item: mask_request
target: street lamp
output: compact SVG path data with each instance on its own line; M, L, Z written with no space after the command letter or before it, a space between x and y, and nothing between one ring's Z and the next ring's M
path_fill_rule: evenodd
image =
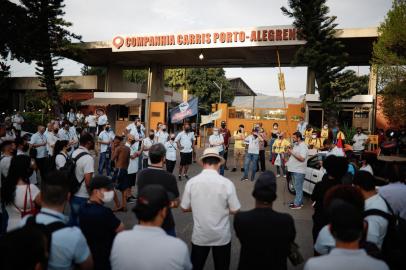
M201 49L201 52L199 56L199 59L202 60L204 59L204 56Z
M220 86L215 82L213 80L213 84L220 90L219 103L220 105L222 101L222 83Z

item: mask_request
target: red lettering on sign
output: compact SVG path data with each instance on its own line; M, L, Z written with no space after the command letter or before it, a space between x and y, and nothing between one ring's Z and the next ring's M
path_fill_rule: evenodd
M288 29L283 29L283 40L288 40Z
M239 34L239 41L241 42L245 42L245 38L246 38L244 30L243 32L242 30Z
M172 36L169 36L169 43L168 41L169 45L175 45L175 39L174 35L170 35Z
M225 43L226 39L226 34L223 32L221 32L220 35L220 41L221 43Z
M276 41L278 41L282 40L282 30L278 29L276 31Z
M227 35L226 41L228 42L226 43L232 43L232 38L233 34L231 32L227 32L226 36Z
M262 41L261 35L261 31L258 30L257 33L257 39L258 41Z
M256 31L252 31L251 34L250 39L252 42L257 41L257 34L256 36L257 32Z
M211 35L212 34L208 33L206 35L206 43L209 44L211 43Z
M274 37L275 33L274 30L269 30L268 35L268 40L270 41L274 41Z
M183 36L181 35L177 35L177 44L179 45L183 45Z
M219 38L219 33L214 33L213 35L213 39L214 43L217 43L217 41Z
M233 39L234 37L233 41L236 42L238 41L238 34L240 33L236 32L233 32Z
M188 35L184 35L183 38L183 44L186 45L190 45L190 41Z
M196 44L201 44L201 34L196 34Z
M268 34L267 30L263 30L262 33L262 37L263 41L267 41L268 36L267 38L267 32Z
M190 34L190 44L196 44L195 35L194 34Z
M128 38L128 36L125 40L125 45L126 47L130 47L131 45L131 38Z
M296 40L296 29L289 29L289 40Z

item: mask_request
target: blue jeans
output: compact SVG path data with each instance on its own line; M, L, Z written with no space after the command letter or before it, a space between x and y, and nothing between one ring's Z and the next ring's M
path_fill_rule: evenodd
M219 171L220 175L224 176L224 172L225 168L224 164L220 166L220 170ZM224 155L224 151L220 151L222 152L219 152L219 154L222 158Z
M104 167L106 170L107 176L111 176L111 169L110 158L111 157L107 158L108 157L106 156L111 154L108 152L104 152L100 153L98 168L98 174L101 175L103 174Z
M164 231L168 234L167 235L171 236L176 237L176 233L175 228L170 228L172 229L167 229Z
M293 180L296 196L295 194L294 204L298 206L302 205L303 203L303 186L305 175L306 174L291 172L292 182Z
M89 198L84 198L80 197L72 196L70 203L71 210L70 219L68 224L71 226L78 226L79 224L79 219L78 221L79 213L80 209L87 203L88 199Z
M252 163L251 170L252 174L251 175L251 181L254 181L257 168L257 163L259 156L259 154L256 154L248 153L245 155L244 166L244 178L248 178L250 163Z

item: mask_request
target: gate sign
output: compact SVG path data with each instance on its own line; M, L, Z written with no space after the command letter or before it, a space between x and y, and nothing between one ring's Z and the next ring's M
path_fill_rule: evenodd
M184 102L180 104L176 107L171 110L170 111L170 117L171 123L178 123L182 121L183 119L196 115L198 112L198 98L196 97L186 102Z
M174 33L152 34L118 35L113 38L112 43L112 52L135 51L162 50L185 49L223 48L238 47L265 46L294 45L304 44L305 40L299 40L297 36L297 30L291 25L284 25L280 26L242 28L207 30L184 32Z

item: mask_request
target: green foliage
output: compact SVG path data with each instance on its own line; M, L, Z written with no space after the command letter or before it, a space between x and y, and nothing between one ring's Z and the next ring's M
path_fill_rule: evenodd
M52 118L52 114L50 113L45 113L37 111L33 112L26 112L22 113L23 119L24 117L23 130L25 131L35 133L38 125L46 125Z
M344 98L348 98L353 92L346 88L347 84L337 83L337 81L344 82L348 80L349 72L342 72L346 65L348 55L345 51L344 45L340 41L335 38L337 24L335 23L336 17L328 15L329 9L326 4L326 0L288 0L289 10L285 7L281 8L282 12L286 15L294 19L293 25L298 29L298 38L306 40L306 44L300 48L296 53L292 64L297 65L305 65L312 71L314 71L321 102L326 114L330 118L330 122L334 121L338 114L337 102Z
M130 82L141 84L146 84L148 81L148 70L146 69L134 69L130 70L124 70L123 73L123 78Z
M340 97L343 99L348 99L355 95L364 95L368 94L369 75L365 75L357 76L354 70L346 70L342 73L346 74L343 76L341 76L332 83L333 87L340 89Z
M107 71L105 67L90 67L86 65L84 65L81 69L81 74L84 75L93 75L102 76L106 75L106 71Z
M339 129L343 132L346 139L347 140L345 140L347 144L351 144L352 139L356 133L356 128L348 125L345 122L344 125Z
M391 124L396 125L406 125L406 39L406 0L394 0L392 7L388 12L384 22L383 21L378 29L379 35L378 41L374 44L373 51L373 63L377 65L379 93L382 95L382 106L384 114Z
M165 85L177 91L181 91L180 90L185 88L187 83L186 80L186 69L166 69L164 73Z

